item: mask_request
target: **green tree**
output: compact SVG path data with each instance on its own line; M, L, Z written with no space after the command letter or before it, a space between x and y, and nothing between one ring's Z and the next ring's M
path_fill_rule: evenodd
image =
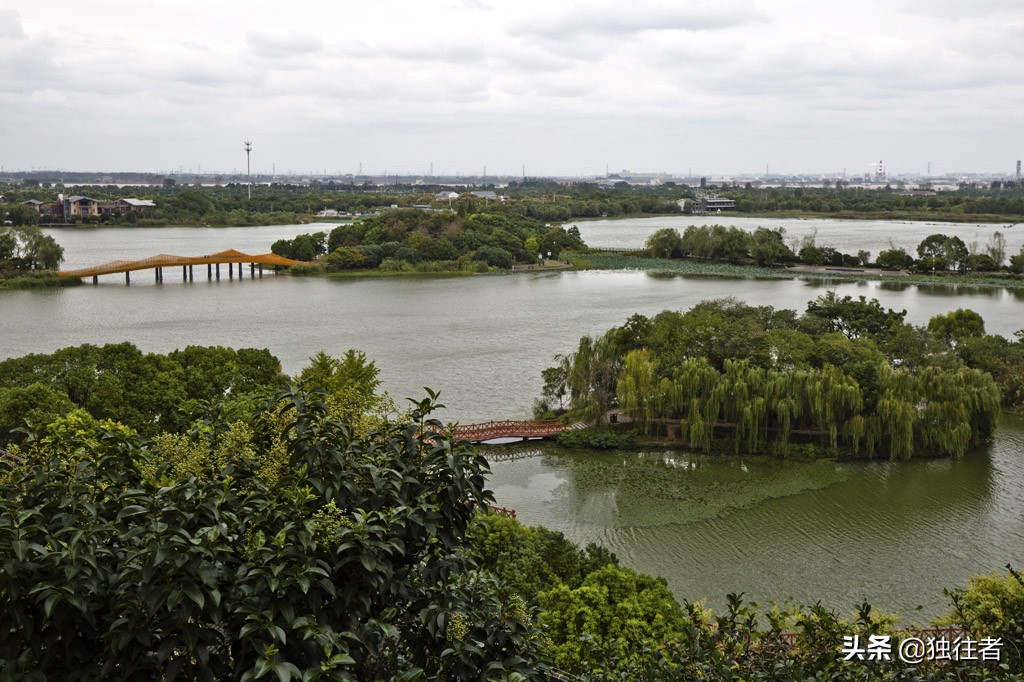
M977 636L1000 638L1005 655L1003 659L1010 671L1020 669L1024 655L1024 577L1008 565L1006 574L996 572L986 575L978 575L969 579L967 587L945 592L952 602L953 610L938 620L938 624L958 626Z
M922 268L933 271L938 270L952 270L959 271L965 269L969 252L966 245L960 238L955 236L951 237L943 234L934 234L927 237L918 245L917 250L920 259Z
M885 336L902 324L906 314L906 310L899 312L884 309L875 298L869 302L863 295L856 300L849 296L839 298L834 291L830 291L807 304L807 315L823 319L828 323L830 330L840 332L851 338L858 338L864 336Z
M72 411L76 407L65 394L53 390L41 383L37 382L26 386L0 388L0 445L12 442L22 442L26 436L17 429L34 430L39 433L56 418Z
M646 241L645 246L648 253L653 257L666 258L678 258L682 256L682 237L676 229L672 228L662 228L651 234Z
M928 322L928 330L937 336L949 346L955 347L968 338L979 338L985 335L985 327L983 318L973 310L965 309L958 309L949 313L933 316Z
M1009 267L1010 271L1016 274L1024 274L1024 247L1022 247L1019 253L1011 257Z
M40 219L40 215L38 211L28 206L15 204L5 207L0 207L0 214L4 221L10 221L13 226L17 227L24 226L37 225Z
M324 260L327 271L334 271L356 269L367 266L367 258L359 248L340 246L327 255Z
M908 267L913 263L913 259L909 256L905 250L901 248L891 248L880 252L876 260L876 264L880 267L885 269L898 270L904 269Z
M10 260L18 269L56 269L63 260L63 248L59 246L52 236L44 234L38 226L33 224L23 224L18 226L0 228L0 260Z
M758 265L764 267L796 260L796 257L784 241L785 228L770 229L759 227L752 235L750 241L750 255Z
M577 589L561 585L541 594L539 598L542 609L539 619L552 643L549 654L555 666L574 674L622 673L652 657L669 642L678 637L685 624L682 610L670 592L664 579L636 573L630 569L608 565L589 574Z

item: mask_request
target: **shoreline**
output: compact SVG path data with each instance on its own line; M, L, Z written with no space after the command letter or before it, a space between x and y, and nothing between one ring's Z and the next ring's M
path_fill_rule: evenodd
M950 286L963 286L987 288L1024 289L1024 276L995 276L911 274L903 271L886 271L867 268L867 272L857 273L821 266L819 270L810 270L808 266L796 266L805 269L783 268L769 268L753 265L708 262L679 259L663 259L609 252L574 252L565 254L576 271L595 270L619 270L647 272L651 274L731 278L770 279L809 279L847 281L877 281L902 285L919 284L936 284Z
M1010 229L1018 225L1024 226L1024 216L991 214L936 215L915 213L900 214L894 215L886 212L874 213L855 213L851 212L825 213L786 211L764 213L760 212L743 212L731 211L726 213L687 214L683 213L641 213L616 216L584 217L565 219L562 223L609 221L663 218L724 218L791 220L837 220L853 222L864 221L879 221L897 223L918 223L940 225L985 224L1001 224Z

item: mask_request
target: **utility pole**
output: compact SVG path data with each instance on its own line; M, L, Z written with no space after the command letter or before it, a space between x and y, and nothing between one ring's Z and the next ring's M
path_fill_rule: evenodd
M251 176L250 155L252 148L252 142L248 140L244 142L244 147L247 157L247 170L248 200L252 201L251 200Z

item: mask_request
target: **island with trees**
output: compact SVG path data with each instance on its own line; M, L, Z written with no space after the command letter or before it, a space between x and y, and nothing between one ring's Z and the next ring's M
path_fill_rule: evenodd
M60 277L55 273L63 259L63 249L51 235L44 234L38 226L33 224L22 224L9 226L0 226L0 289L29 288L45 286L69 286L79 284L77 279Z
M444 210L428 212L413 209L388 211L336 227L330 231L299 235L293 239L276 241L272 246L273 253L298 260L317 262L310 268L299 268L298 273L307 274L318 271L336 273L349 271L391 273L437 272L486 272L491 269L508 270L516 264L533 264L559 258L563 251L586 248L577 229L551 225L504 210L491 210L461 215L457 212Z
M904 322L905 311L885 310L877 301L837 296L831 291L810 303L803 315L766 306L754 307L729 299L706 301L685 312L665 311L651 318L637 314L599 337L583 336L575 351L558 356L558 364L544 371L544 391L534 410L541 416L564 415L567 420L592 424L597 431L590 440L578 431L565 434L573 443L615 445L623 441L601 433L613 415L617 431L642 436L660 435L700 451L872 457L959 456L987 440L994 431L1000 409L1024 406L1024 334L1013 340L985 333L983 320L973 311L959 310L932 318L926 329Z
M752 231L717 224L701 226L690 225L681 234L676 228L662 228L651 234L642 251L572 253L568 257L575 267L586 269L638 269L710 276L750 276L764 278L823 277L838 280L875 279L896 279L907 282L950 283L989 286L1024 287L1024 247L1017 254L1007 253L1005 236L997 230L986 244L966 244L958 237L936 232L922 240L912 254L893 246L878 253L873 261L871 252L861 249L855 254L844 253L829 245L819 244L815 232L797 239L787 240L784 228L758 228Z

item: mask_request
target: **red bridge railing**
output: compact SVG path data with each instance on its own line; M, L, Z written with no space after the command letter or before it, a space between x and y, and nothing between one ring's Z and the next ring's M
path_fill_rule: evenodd
M499 438L511 437L530 438L550 438L568 427L558 419L547 419L545 420L526 420L518 421L514 420L492 421L474 424L456 425L453 435L459 440L471 442L479 442Z

